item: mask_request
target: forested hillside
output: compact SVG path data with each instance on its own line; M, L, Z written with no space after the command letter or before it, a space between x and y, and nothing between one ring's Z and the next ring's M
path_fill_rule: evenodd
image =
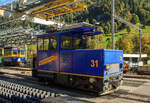
M111 1L113 0L87 0L84 2L88 5L88 9L87 10L83 12L79 12L71 14L65 16L65 22L68 23L73 23L85 21L86 22L99 26L99 29L104 32L105 35L100 36L99 42L100 44L98 45L96 41L97 39L97 37L93 38L89 38L89 40L87 40L92 42L91 47L94 48L112 48L111 33ZM115 7L116 15L117 15L134 24L143 26L142 27L142 53L146 53L150 55L150 0L115 0ZM116 49L123 49L124 51L124 53L139 53L139 31L118 21L115 21L115 30L116 34L115 39L116 45Z
M88 8L87 10L83 12L79 12L72 14L67 15L65 18L65 22L70 23L81 22L83 21L88 22L92 24L98 24L103 28L105 33L110 33L111 31L111 1L113 0L85 0L85 2L88 6ZM135 24L138 23L140 23L144 25L150 25L150 0L115 0L115 7L116 15L120 16L125 19ZM125 28L127 28L127 26L121 23L116 21L115 25L116 27L116 32Z
M84 1L88 6L87 10L74 13L65 15L57 18L58 17L54 18L54 20L58 20L65 23L69 24L81 22L87 22L95 25L98 26L98 29L105 33L104 34L104 35L99 36L99 38L96 36L93 38L88 38L87 43L89 43L89 48L112 48L111 39L111 1L113 0L86 0ZM115 7L116 15L120 16L128 21L132 22L134 24L143 26L142 27L142 52L150 55L150 0L115 0ZM115 21L115 30L116 34L115 39L116 45L116 49L123 49L125 54L126 53L138 53L139 49L139 43L138 30L136 30L132 27L130 27L118 21ZM17 23L4 25L0 26L1 29L6 28L16 25L16 26L23 25L25 29L26 28L33 28L40 29L44 26L31 23L25 21L25 22L19 24ZM8 21L1 17L0 22ZM95 41L99 40L99 42Z

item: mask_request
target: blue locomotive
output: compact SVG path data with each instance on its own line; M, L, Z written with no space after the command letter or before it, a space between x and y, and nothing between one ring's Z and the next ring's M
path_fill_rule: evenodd
M78 27L80 28L76 28L69 30L61 32L57 32L48 34L37 35L37 43L38 47L37 54L37 63L36 67L38 68L33 69L33 75L43 80L47 80L50 83L55 83L74 88L96 92L97 92L101 94L106 93L112 90L115 90L122 84L123 74L122 70L123 66L123 51L121 50L96 49L87 49L86 46L85 38L89 36L95 36L93 35L103 34L99 31L95 32L92 28L86 27Z

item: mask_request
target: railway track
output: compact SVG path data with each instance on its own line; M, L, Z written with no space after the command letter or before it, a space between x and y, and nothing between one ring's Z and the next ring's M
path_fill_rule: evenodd
M33 76L19 74L11 73L7 73L7 71L3 72L0 72L0 103L39 103L47 98L51 97L53 98L61 98L68 97L66 98L79 97L86 97L88 96L83 94L85 94L85 92L83 93L79 90L80 91L76 90L67 88L58 86L56 84L54 87L53 83L51 86L49 86L43 83L38 81L38 79L31 77ZM11 71L17 71L20 69L15 69ZM88 102L81 102L79 99L80 103L90 103ZM9 69L13 69L11 68L6 68ZM42 103L46 103L45 102L42 102ZM54 102L54 103L58 103L57 102ZM46 102L47 103L49 103L50 102ZM59 103L61 103L62 102L58 102ZM69 100L64 100L67 101ZM52 99L54 100L56 99ZM77 101L76 99L75 101Z
M30 85L30 87L23 84L21 86L20 81L15 80L11 79L0 79L0 103L40 103L40 101L48 97L57 97L58 95L58 94L37 88L31 87ZM34 85L33 83L32 85Z
M9 66L5 67L0 67L0 72L13 73L27 75L32 75L32 68L28 68L18 67L14 67Z
M19 79L15 78L9 78L9 75L5 76L0 76L0 103L50 103L44 101L49 101L49 97L51 102L52 100L53 102L51 103L63 103L59 101L61 100L64 103L66 103L66 101L71 101L67 103L72 103L72 101L77 101L74 103L92 103L84 100L73 99L72 97L87 97L87 94L86 96L81 93L83 92L78 93L74 91L69 89L65 90L58 89L57 87L55 88L47 86L43 86L45 85L38 82L39 81L34 81L33 83L26 79L24 80ZM55 102L58 101L60 102Z
M95 95L93 93L91 94L88 92L77 90L69 88L62 87L57 85L52 85L48 86L43 83L39 82L38 79L31 77L33 76L18 74L11 73L3 72L5 73L0 73L0 103L67 103L96 103L110 103L105 101L107 101L112 100L108 98L112 98L117 101L118 101L118 99L126 97L127 100L127 96L128 94L128 98L133 98L136 100L137 98L144 101L145 99L149 98L149 96L143 97L141 97L141 94L138 98L135 93L128 93L128 89L130 90L134 88L139 88L137 87L143 86L141 85L147 82L143 82L143 81L148 81L148 79L138 79L132 80L136 77L132 73L133 77L134 78L128 77L124 78L124 87L122 87L122 89L110 95L102 96L99 98ZM49 101L49 97L52 102L46 102L47 100ZM63 99L67 97L70 99ZM76 99L73 101L75 102L71 102L74 100L72 98ZM13 71L17 71L19 70L15 70ZM121 101L121 103L125 103L123 102ZM142 82L139 82L141 80ZM128 88L125 87L129 86L128 87Z
M37 82L39 81L35 79L30 76L21 75L13 73L7 73L7 71L0 73L0 103L40 103L40 101L48 97L58 97L59 94L55 93L55 91L53 91L47 88L45 88L45 86L40 85L41 83ZM6 70L19 71L30 71L24 69L22 70L18 68L12 68L6 67L8 68L3 68ZM1 69L3 69L2 67Z

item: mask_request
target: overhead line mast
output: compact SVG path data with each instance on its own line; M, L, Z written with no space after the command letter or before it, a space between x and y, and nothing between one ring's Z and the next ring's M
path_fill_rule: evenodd
M116 16L115 13L115 0L112 0L112 49L115 49L115 42L114 38L115 36L115 32L114 21L117 20L129 26L131 26L138 30L139 30L139 61L141 61L141 56L142 52L141 47L142 47L141 42L141 30L142 30L140 25L139 27L134 24L131 23L125 20L119 16Z
M114 39L115 35L115 30L114 21L115 9L115 2L116 1L112 0L112 49L115 49L115 43Z

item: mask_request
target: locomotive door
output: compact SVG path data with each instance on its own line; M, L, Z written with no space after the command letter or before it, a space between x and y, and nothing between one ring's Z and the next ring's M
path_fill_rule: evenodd
M73 59L72 46L72 37L67 35L61 35L61 43L60 58L60 72L64 72L71 73L73 72L73 66L72 68L73 65L73 61L72 63Z
M57 36L53 35L51 36L40 38L38 38L38 69L42 70L55 71L59 71L59 64L58 55L57 40Z

